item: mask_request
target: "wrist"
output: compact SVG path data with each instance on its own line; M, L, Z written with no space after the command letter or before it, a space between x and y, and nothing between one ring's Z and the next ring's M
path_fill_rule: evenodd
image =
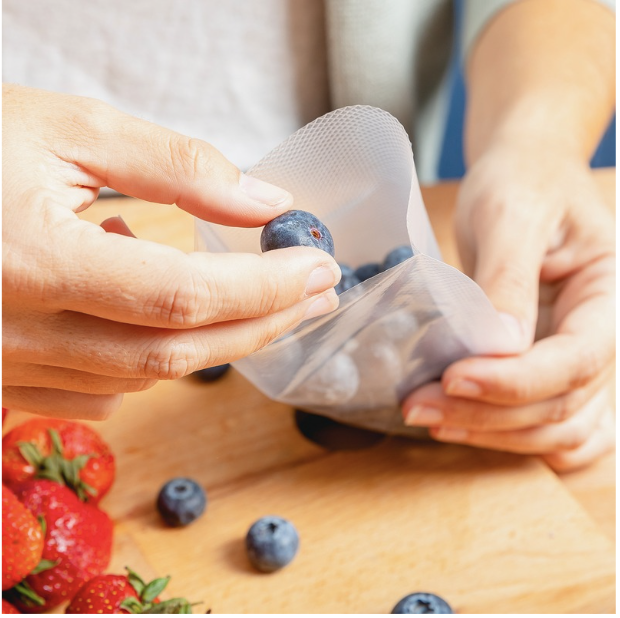
M550 93L549 97L540 91L518 99L502 110L501 115L474 118L470 118L466 130L465 142L466 160L469 167L489 151L497 152L514 151L535 159L553 159L558 157L588 164L599 136L580 120L580 109L576 106L562 106L559 110L557 93Z

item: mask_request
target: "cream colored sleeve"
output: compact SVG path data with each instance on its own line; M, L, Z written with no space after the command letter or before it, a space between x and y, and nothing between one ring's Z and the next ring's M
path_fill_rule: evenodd
M466 59L477 38L495 15L507 6L520 0L465 0L462 28L461 47L462 57ZM615 12L616 8L616 0L587 0L597 2L609 8Z

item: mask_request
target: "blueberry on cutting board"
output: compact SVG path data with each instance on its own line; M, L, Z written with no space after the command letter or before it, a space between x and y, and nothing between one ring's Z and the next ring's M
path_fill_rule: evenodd
M418 592L408 595L400 600L391 612L393 614L452 614L453 612L451 608L445 600L438 596L431 593Z
M249 529L246 536L246 548L248 557L252 565L261 572L273 572L289 564L296 555L299 545L299 537L296 528L290 521L278 516L269 515L258 519Z
M203 488L196 482L190 478L179 477L168 481L161 489L158 495L156 505L159 512L166 524L173 527L181 527L192 523L204 513L207 503L207 497Z

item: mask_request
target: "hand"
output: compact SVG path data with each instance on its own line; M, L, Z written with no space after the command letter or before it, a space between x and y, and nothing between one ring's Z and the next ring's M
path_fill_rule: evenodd
M483 289L513 331L517 355L499 358L481 357L463 359L446 369L441 381L429 384L412 393L402 405L407 424L429 426L431 435L439 440L519 453L539 454L558 472L586 465L614 447L614 415L606 386L613 370L615 310L615 255L614 218L603 202L587 164L570 159L564 154L546 152L542 161L533 153L517 153L508 148L496 148L479 158L462 183L456 214L457 239L464 269Z
M169 247L137 239L117 218L100 226L79 219L75 214L94 202L102 185L145 200L177 205L195 216L221 224L248 227L263 225L292 206L292 196L282 189L244 175L209 144L183 136L119 112L99 101L13 86L3 88L3 406L47 415L96 419L104 418L120 405L122 393L147 389L160 379L174 379L205 367L229 362L257 350L300 321L335 309L338 302L333 290L341 271L327 252L298 247L258 255L193 253L188 255Z

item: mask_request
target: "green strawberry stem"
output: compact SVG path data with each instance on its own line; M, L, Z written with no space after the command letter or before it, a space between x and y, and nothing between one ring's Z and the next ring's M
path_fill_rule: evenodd
M163 613L172 614L192 614L192 605L185 598L175 598L162 602L154 603L155 598L162 592L170 581L170 577L158 578L152 581L147 584L137 573L128 567L125 567L128 572L128 580L131 585L139 596L139 598L129 597L123 600L119 607L133 614L141 614L150 613L159 614Z
M55 561L48 560L42 559L38 564L31 572L30 574L35 575L40 573L46 570L48 570L56 566L60 562L59 560Z
M25 460L35 468L35 478L47 479L67 486L75 492L81 501L86 501L88 494L95 497L98 491L80 479L79 474L91 457L96 457L95 453L79 455L70 461L64 457L64 449L61 438L56 430L48 427L48 431L52 444L52 451L48 456L43 456L35 444L28 442L18 442L18 447Z
M42 606L45 604L45 600L38 595L36 593L25 580L15 585L11 590L20 598L24 605L32 607L33 605Z

